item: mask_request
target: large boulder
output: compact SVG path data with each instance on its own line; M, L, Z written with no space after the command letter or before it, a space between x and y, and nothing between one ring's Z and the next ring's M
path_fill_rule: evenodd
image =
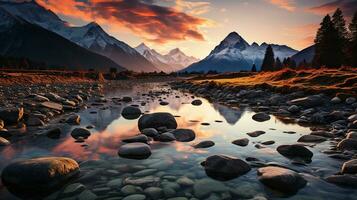
M132 159L144 159L148 158L151 154L151 149L149 145L142 143L129 143L121 146L118 151L118 154L120 157Z
M13 163L5 167L2 173L2 180L3 184L7 187L9 191L16 195L26 199L26 197L31 197L31 199L38 199L49 194L58 188L62 186L67 183L70 179L79 174L79 167L78 163L74 160L69 158L61 157L43 157L41 158L37 158L19 161Z
M297 159L302 160L306 162L311 162L311 157L312 159L313 154L310 150L305 147L305 146L297 144L293 144L291 145L281 145L277 147L277 151L282 155L290 159Z
M170 132L175 136L175 137L177 141L183 142L187 142L191 141L195 139L195 132L193 130L189 129L177 129Z
M240 159L223 155L215 155L209 157L203 162L201 163L205 170L207 175L211 177L212 178L219 180L228 180L233 179L250 171L251 167L244 161Z
M126 119L135 119L139 118L142 113L140 109L136 107L130 106L128 106L123 109L121 115L122 113L122 116Z
M334 184L344 186L356 188L357 186L357 176L355 175L347 174L343 174L341 175L332 175L326 178L326 181Z
M279 167L271 166L267 166L269 167L265 167L259 168L257 172L259 177L258 177L261 182L265 185L274 190L276 190L283 193L294 194L300 189L304 187L306 185L307 181L299 174L291 170Z
M21 106L20 108L9 108L1 109L0 112L0 119L2 119L5 123L6 124L14 124L18 122L23 118L24 110Z
M146 114L140 117L138 124L139 130L141 131L146 128L154 128L156 129L161 127L165 127L168 129L176 129L177 127L177 123L173 115L169 113L165 112L157 112L159 113Z
M344 163L341 169L341 173L346 174L357 174L357 159L354 159L350 160Z
M348 138L350 139L344 139L338 143L337 148L340 150L357 150L357 139L352 139Z

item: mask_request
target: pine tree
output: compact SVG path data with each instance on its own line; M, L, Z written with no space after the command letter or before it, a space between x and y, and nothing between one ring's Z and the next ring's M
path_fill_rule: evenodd
M277 57L275 63L275 70L281 70L283 67L283 65L279 58L280 57Z
M273 49L272 49L271 45L268 45L268 48L267 46L265 54L261 68L261 71L272 71L274 70L274 66L275 62Z
M354 14L353 18L349 26L350 34L351 32L350 50L351 60L351 64L353 67L357 67L357 33L357 10Z
M251 70L251 72L257 72L256 65L254 63Z
M341 58L337 58L337 59L341 59L343 64L348 64L348 60L346 55L348 50L348 32L346 26L346 24L342 11L338 8L335 12L332 17L332 21L334 26L338 33L338 39L340 47L339 49L336 49L336 56L341 56Z
M315 48L314 63L318 66L324 66L332 68L340 67L342 63L342 50L341 41L340 43L338 32L334 26L330 16L326 15L321 23L321 27L318 29L317 34L315 40Z

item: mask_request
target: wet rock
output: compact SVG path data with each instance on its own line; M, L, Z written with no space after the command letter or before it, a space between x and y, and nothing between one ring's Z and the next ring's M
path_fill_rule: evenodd
M322 142L326 141L326 138L321 136L313 135L305 135L301 136L298 140L298 142L302 142L311 143L309 142L315 143Z
M4 168L2 175L2 181L5 186L14 194L21 197L30 197L32 198L45 196L57 189L69 181L70 179L79 174L79 166L77 162L69 158L59 157L43 157L41 158L37 158L19 161L13 163Z
M207 197L212 193L215 193L227 191L229 188L227 187L221 182L206 178L196 181L193 187L194 196L200 199L204 199L202 198Z
M162 189L158 187L149 187L145 189L144 192L146 195L153 199L160 199L162 197L163 193Z
M135 176L140 176L140 177L144 176L148 176L153 174L157 172L159 170L155 169L146 169L142 170L133 174Z
M31 126L43 126L45 123L40 119L36 117L31 117L27 120L26 125Z
M71 135L73 138L78 139L80 137L82 137L86 139L91 135L90 131L86 129L82 128L76 128L72 130Z
M357 187L357 177L356 175L344 174L342 175L333 175L326 178L326 181L334 184L339 185L350 187Z
M163 112L159 112L157 113L149 114L145 114L139 118L138 124L139 130L142 130L146 128L154 128L156 129L160 127L165 127L169 129L176 129L177 127L177 123L173 115L169 113Z
M149 145L142 143L128 143L130 144L125 144L120 147L118 151L118 154L120 157L132 159L144 159L148 158L151 154L151 149Z
M160 178L158 177L150 176L146 176L144 177L129 177L125 179L123 183L127 185L129 184L130 185L140 186L143 187L155 185L159 183L160 182Z
M269 166L265 167L259 168L257 172L259 181L270 188L281 192L291 194L295 194L297 191L305 186L307 182L302 176L295 172L291 170L279 167Z
M331 133L326 131L314 131L310 133L310 135L314 135L328 138L333 138L334 136L335 135Z
M20 108L10 108L0 109L0 119L1 119L7 124L14 124L18 122L23 118L24 110L21 106Z
M5 125L3 120L0 119L0 129L3 129Z
M346 174L357 174L357 159L354 159L350 160L344 163L341 169L341 173Z
M243 139L238 139L233 141L232 143L239 146L247 146L249 142L249 139L247 138L241 138Z
M216 144L212 141L206 140L208 141L202 141L192 146L195 148L207 148L211 147L215 145Z
M140 134L141 135L133 136L133 137L122 140L123 142L130 143L139 142L143 143L147 143L148 141L148 137L146 135Z
M113 188L117 188L121 187L123 181L122 178L115 178L117 179L110 180L107 184L108 187Z
M163 142L168 142L175 141L176 139L172 132L166 132L162 134L155 138L157 140Z
M233 179L248 172L251 169L249 165L244 161L240 159L232 157L230 157L222 155L216 155L208 157L204 162L201 163L205 170L207 175L211 177L212 178L219 180L228 180Z
M128 96L124 96L122 99L122 101L127 103L132 101L132 98Z
M66 195L70 195L77 194L85 190L86 188L83 184L79 183L74 183L72 184L71 184L65 187L62 193Z
M194 185L194 181L189 178L184 176L185 177L179 177L181 178L177 179L177 183L182 186L187 187Z
M5 146L10 145L10 142L6 139L0 136L0 146Z
M321 105L323 104L323 100L321 96L319 95L311 95L313 96L309 96L301 98L296 99L289 101L289 104L293 105L302 106L308 108L309 108Z
M60 102L65 101L65 99L57 94L50 92L51 93L46 93L48 94L44 95L52 101L56 102Z
M169 103L165 101L161 101L159 104L163 106L169 105Z
M138 187L139 186L129 185L124 185L126 186L122 187L120 191L125 195L130 195L134 194L141 193L143 192L142 188Z
M352 97L348 97L348 99L347 97L345 101L347 105L348 103L350 105L356 102L356 98Z
M63 110L63 106L61 104L53 102L47 101L48 102L43 102L39 105L45 108L56 110L61 111Z
M357 131L351 131L347 133L346 139L353 139L357 140Z
M159 135L158 131L156 129L152 128L146 128L142 130L141 133L149 137L155 137Z
M190 103L193 105L197 106L202 105L202 101L198 99L194 100Z
M348 120L350 122L352 122L357 120L357 114L355 114L350 116L349 115ZM0 115L0 117L1 117L1 116Z
M271 145L275 143L275 141L271 140L267 141L261 143L264 145Z
M263 134L265 134L265 131L253 131L255 132L250 132L246 134L249 135L251 137L257 137Z
M52 139L56 139L60 138L61 133L61 129L59 128L53 128L45 132L46 136Z
M146 196L142 194L132 194L134 195L130 195L123 198L122 200L145 200L146 198Z
M195 139L195 132L193 130L189 129L177 129L170 132L175 136L175 137L177 141L183 142L187 142L191 141Z
M337 148L340 150L357 150L357 140L353 139L344 139L338 143Z
M139 118L142 113L140 109L136 107L130 106L128 106L123 109L121 115L122 113L122 116L126 119L135 119Z
M308 149L302 145L296 144L292 144L294 145L281 145L277 147L277 151L282 155L288 158L293 159L301 159L306 162L311 162L311 159L313 155L313 153Z
M342 100L338 97L337 96L333 98L329 101L334 104L338 104L342 102Z
M300 108L296 105L291 105L288 109L289 112L292 113L296 113L300 111Z
M80 116L77 114L73 114L69 116L65 121L67 123L73 125L79 125L81 120L80 121Z
M252 116L252 119L259 122L263 122L269 120L270 120L270 116L268 114L261 112L259 113L257 113Z
M66 100L61 103L66 106L75 107L76 106L76 102L70 100Z

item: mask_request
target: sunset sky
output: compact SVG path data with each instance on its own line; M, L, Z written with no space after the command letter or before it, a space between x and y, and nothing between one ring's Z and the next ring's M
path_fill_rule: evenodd
M347 18L351 17L357 6L357 0L60 0L37 0L37 2L56 13L63 19L74 25L83 25L94 20L99 24L110 34L134 47L143 42L162 53L166 53L170 49L178 47L186 53L203 59L226 35L233 31L237 32L250 43L255 41L259 44L263 42L285 44L295 49L300 50L312 44L318 26L323 16L334 11L339 6Z

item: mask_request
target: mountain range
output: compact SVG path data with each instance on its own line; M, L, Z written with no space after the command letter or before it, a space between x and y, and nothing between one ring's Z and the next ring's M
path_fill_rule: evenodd
M154 49L150 49L146 44L142 43L134 49L136 49L136 50L159 69L162 71L167 72L172 72L181 70L186 67L195 62L200 61L196 58L191 56L188 56L182 52L179 48L172 49L169 53L163 55L159 53L155 50Z
M227 72L246 71L250 71L254 63L259 71L265 54L266 49L268 45L267 43L263 43L260 45L254 42L250 45L237 32L231 32L222 42L213 49L207 57L200 61L193 64L182 70L183 71L191 72L194 71L198 72L202 71L205 72L210 71ZM269 44L272 46L275 56L282 60L283 59L291 56L299 52L285 45Z

